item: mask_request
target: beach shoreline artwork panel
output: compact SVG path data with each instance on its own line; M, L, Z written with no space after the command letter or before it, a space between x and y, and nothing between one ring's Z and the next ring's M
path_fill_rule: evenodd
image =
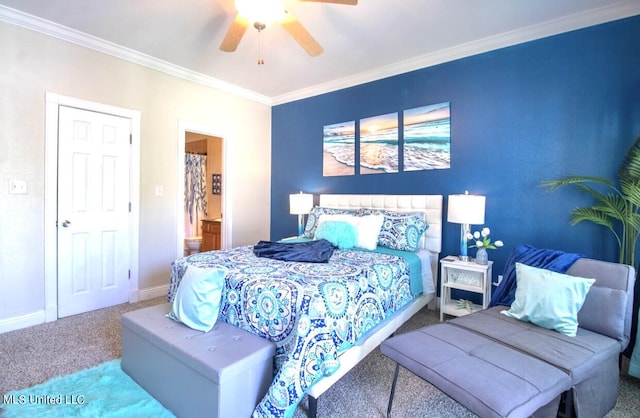
M450 102L436 104L410 109L403 111L403 140L404 144L403 151L403 171L412 171L450 168Z
M360 122L360 174L393 173L398 173L399 157L398 112L361 119Z
M350 121L323 126L323 176L334 176L355 175L355 121Z

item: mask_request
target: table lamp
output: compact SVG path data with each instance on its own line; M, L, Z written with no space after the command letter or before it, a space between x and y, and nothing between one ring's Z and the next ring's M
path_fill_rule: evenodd
M301 192L297 194L290 194L289 198L290 204L290 214L298 215L298 235L299 237L303 235L305 225L304 224L304 215L309 213L313 206L313 195Z
M477 195L470 195L466 190L464 194L448 195L448 202L447 221L453 223L457 223L461 224L460 244L460 259L463 261L468 261L467 248L467 236L470 231L469 225L474 224L478 225L484 223L485 209L485 196Z

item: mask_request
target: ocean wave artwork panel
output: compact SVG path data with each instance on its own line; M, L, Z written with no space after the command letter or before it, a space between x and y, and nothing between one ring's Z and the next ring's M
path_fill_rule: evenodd
M360 120L360 173L365 174L388 173L397 173L399 170L399 156L398 113L390 113Z
M440 169L450 168L450 102L441 103L405 110L403 114L403 171L409 171Z
M350 121L323 126L323 176L332 176L355 175L355 121Z

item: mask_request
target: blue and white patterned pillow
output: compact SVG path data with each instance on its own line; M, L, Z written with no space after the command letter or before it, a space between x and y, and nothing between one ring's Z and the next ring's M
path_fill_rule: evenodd
M378 245L392 249L413 252L417 250L420 239L429 226L425 218L425 214L421 212L398 212L385 210L369 209L360 209L359 214L362 216L372 214L380 214L384 215L384 221L378 239Z
M315 234L316 230L319 225L320 216L325 215L335 215L342 214L357 215L358 211L356 210L342 209L321 207L315 206L317 207L313 207L308 216L303 235L303 237L308 238L314 239Z

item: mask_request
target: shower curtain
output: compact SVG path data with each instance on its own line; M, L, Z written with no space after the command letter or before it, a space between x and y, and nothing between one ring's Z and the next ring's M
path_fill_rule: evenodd
M206 183L206 155L190 153L185 153L185 238L186 237L197 236L201 236L199 221L202 218L207 216ZM190 222L186 222L187 217Z

